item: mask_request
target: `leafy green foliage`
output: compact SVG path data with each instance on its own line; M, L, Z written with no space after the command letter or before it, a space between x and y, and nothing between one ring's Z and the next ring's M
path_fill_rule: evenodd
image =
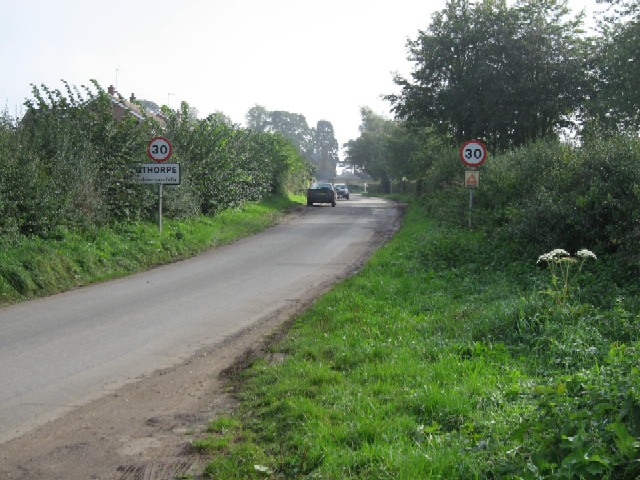
M314 155L312 158L318 162L317 175L318 178L332 179L335 175L336 169L336 164L338 160L338 144L334 134L333 126L329 121L323 120L319 120L314 131Z
M640 173L636 167L640 159L640 143L635 139L618 137L587 143L580 148L572 148L556 142L539 142L503 155L493 157L483 166L482 185L477 205L485 214L484 218L490 228L496 228L508 236L547 250L556 246L575 251L588 246L611 252L617 252L631 265L637 265L638 226L637 205L640 200Z
M361 117L360 136L354 140L350 140L346 145L346 161L350 164L366 170L369 175L383 183L383 191L388 192L388 188L391 166L389 162L389 146L387 142L392 137L392 133L396 127L395 122L384 118L376 114L370 108L361 107Z
M566 19L568 12L566 2L519 2L514 6L494 1L474 2L450 0L444 9L434 15L430 27L408 44L410 57L415 66L410 79L398 77L395 81L402 89L401 95L388 95L399 118L425 126L435 126L441 134L453 135L458 143L474 138L485 139L491 151L501 151L535 140L555 136L555 129L566 124L566 118L581 105L585 90L585 53L579 33L580 19Z
M640 99L637 93L640 89L640 71L638 45L640 41L640 9L637 2L614 0L608 0L601 3L611 4L599 24L601 36L592 50L592 74L595 79L594 93L585 106L585 119L587 123L587 134L591 136L614 133L622 129L632 132L637 131L640 126Z
M195 110L182 103L179 113L165 109L166 125L150 115L127 115L118 119L114 114L114 99L94 81L93 89L83 86L82 91L65 83L65 92L41 86L33 88L34 99L27 101L27 114L19 122L3 117L0 122L0 167L4 173L0 180L0 237L13 238L23 235L35 235L47 238L58 238L68 229L96 231L105 226L123 221L135 221L154 218L157 210L157 195L155 187L134 183L130 177L132 165L150 162L145 153L149 139L160 133L169 137L174 146L174 155L171 160L180 163L183 182L180 186L165 188L162 213L169 218L190 218L210 214L258 200L272 193L300 192L306 185L312 168L289 143L277 134L252 132L234 126L221 115L213 115L201 121L194 117Z
M201 216L178 220L166 219L161 236L156 225L151 222L120 222L104 227L81 231L57 228L55 238L43 239L37 236L9 238L0 238L0 305L60 292L70 288L133 273L161 264L192 256L208 248L225 244L237 239L253 234L271 225L281 217L282 213L303 202L303 197L268 196L257 203L246 203L240 208L224 210L213 216Z
M267 111L264 107L257 105L249 109L246 115L247 124L249 129L256 132L267 132L276 133L289 140L310 163L314 168L313 172L318 178L331 179L335 176L336 165L338 161L338 145L334 133L333 125L328 120L319 120L315 128L309 128L306 119L303 115L282 111Z
M489 479L634 479L640 474L640 356L640 303L634 290L627 290L623 279L602 298L598 283L612 284L605 267L608 256L586 265L580 277L581 295L561 304L541 293L549 275L535 266L537 256L482 232L428 221L420 204L411 204L401 229L388 245L377 251L361 272L333 289L297 320L285 338L241 376L238 391L243 403L237 417L243 422L232 448L212 454L207 471L216 472L225 465L236 461L240 472L257 465L272 478L414 478Z

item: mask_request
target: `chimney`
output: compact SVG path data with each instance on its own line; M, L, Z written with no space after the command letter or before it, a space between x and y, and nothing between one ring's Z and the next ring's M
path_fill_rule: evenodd
M112 85L111 84L108 88L108 94L114 96L116 91L114 86Z
M131 93L131 95L129 101L133 103L134 102L136 101L136 97L135 97L134 93Z

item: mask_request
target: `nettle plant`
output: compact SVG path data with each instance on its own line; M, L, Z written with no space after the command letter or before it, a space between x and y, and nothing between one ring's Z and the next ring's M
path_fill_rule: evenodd
M559 304L564 304L567 300L571 292L571 288L575 283L582 269L584 262L588 259L597 259L596 255L592 252L586 249L580 249L573 258L566 250L560 249L555 249L538 257L537 263L546 263L549 267L551 275L551 288L547 291L555 300Z

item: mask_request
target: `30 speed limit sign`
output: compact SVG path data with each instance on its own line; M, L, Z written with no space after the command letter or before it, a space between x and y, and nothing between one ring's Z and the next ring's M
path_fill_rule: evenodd
M168 139L160 136L150 139L150 141L147 147L147 153L149 157L155 162L160 163L167 161L170 157L172 153L172 146Z
M482 164L486 160L487 152L485 145L481 142L477 140L470 140L463 144L460 150L460 158L465 165L472 167L476 167Z

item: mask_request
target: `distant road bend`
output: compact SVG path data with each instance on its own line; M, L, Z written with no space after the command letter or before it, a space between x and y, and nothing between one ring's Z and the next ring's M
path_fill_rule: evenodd
M306 207L303 212L264 232L193 258L129 277L7 307L0 310L0 443L19 437L37 427L62 416L135 380L183 361L201 349L214 346L258 322L322 292L335 281L353 271L397 226L400 212L393 202L352 195L351 200L339 202L337 207L324 206Z

